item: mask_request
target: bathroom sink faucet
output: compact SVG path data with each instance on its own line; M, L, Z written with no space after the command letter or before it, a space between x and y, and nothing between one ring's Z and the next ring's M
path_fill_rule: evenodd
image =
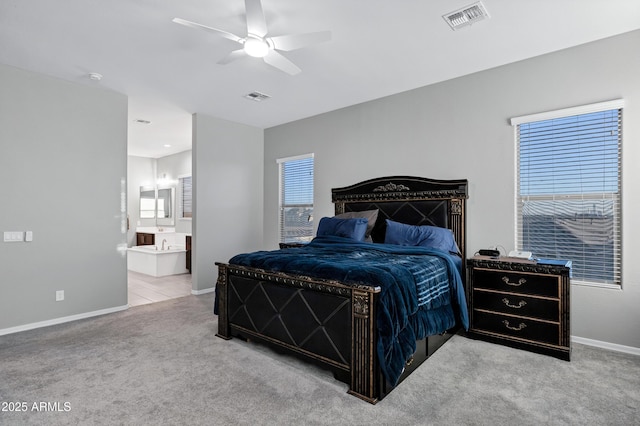
M162 247L161 250L165 250L165 246L164 246L166 242L166 239L163 239L162 243Z

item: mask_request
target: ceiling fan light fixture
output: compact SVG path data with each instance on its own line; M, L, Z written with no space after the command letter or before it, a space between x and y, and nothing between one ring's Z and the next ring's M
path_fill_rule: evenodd
M268 31L262 5L260 0L245 0L247 36L242 37L226 31L178 18L174 18L172 22L185 26L207 31L240 44L243 48L234 50L221 59L217 63L223 65L247 56L262 58L266 64L290 75L299 74L302 70L280 52L295 50L314 44L325 42L331 40L331 31L314 32L301 34L292 34L273 37L267 37Z
M246 39L244 43L244 50L246 54L253 57L262 58L266 56L270 50L270 46L266 40L250 35Z

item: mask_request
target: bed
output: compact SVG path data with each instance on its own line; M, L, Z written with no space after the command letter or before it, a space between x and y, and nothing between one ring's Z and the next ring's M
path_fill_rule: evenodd
M334 235L320 235L323 223L336 223L334 218L322 219L318 227L318 236L310 243L301 247L291 246L268 252L235 255L228 263L217 263L216 310L218 317L218 337L229 340L233 337L265 343L280 351L297 356L331 370L336 378L348 384L348 393L374 404L395 388L468 321L463 280L466 248L465 214L468 185L467 180L439 180L407 176L392 176L372 179L346 187L331 189L336 216L358 217L377 210L376 221L367 221L370 242L358 242ZM457 246L458 256L429 248L396 246L382 243L398 225L419 229L435 227L448 229ZM410 273L425 277L428 262L446 270L446 284L438 283L440 290L423 290L416 284L405 286L403 276ZM364 268L362 258L376 262L378 266ZM424 303L419 301L425 292L436 296ZM333 275L333 269L339 269L344 262L343 275ZM417 271L409 272L395 270L396 265ZM307 266L314 258L322 264ZM325 256L338 256L327 263ZM385 270L374 275L369 269Z

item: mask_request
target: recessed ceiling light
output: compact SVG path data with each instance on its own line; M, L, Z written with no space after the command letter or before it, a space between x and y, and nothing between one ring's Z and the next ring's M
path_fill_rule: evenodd
M88 74L89 79L93 81L100 81L103 77L101 74L92 72Z
M139 124L143 124L147 125L151 124L151 121L142 119L138 119L134 120L134 121Z
M166 148L170 148L172 146L169 144L164 144L163 146Z

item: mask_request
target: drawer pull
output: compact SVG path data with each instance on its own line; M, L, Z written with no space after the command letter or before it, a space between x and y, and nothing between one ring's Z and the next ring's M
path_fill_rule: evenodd
M526 279L522 278L519 279L517 283L514 283L510 282L509 277L505 276L503 276L502 279L502 281L511 286L520 286L526 283Z
M502 301L506 306L511 308L518 309L519 309L526 305L526 301L522 300L518 303L518 305L511 305L509 299L505 298L503 298Z
M502 322L505 326L507 328L511 330L518 331L522 330L522 329L526 328L526 324L522 323L520 323L517 327L511 326L510 325L508 320L503 320Z

